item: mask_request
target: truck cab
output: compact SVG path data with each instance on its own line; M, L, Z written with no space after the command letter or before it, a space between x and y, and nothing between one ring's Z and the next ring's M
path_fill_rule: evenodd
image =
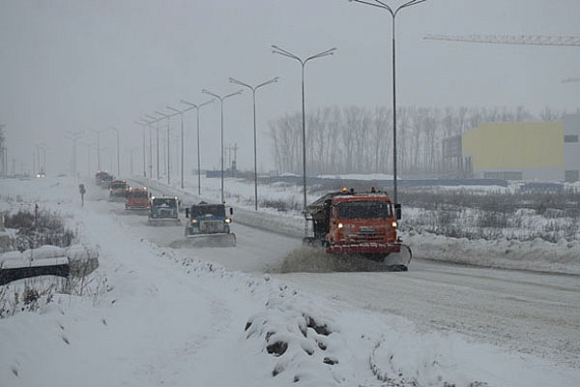
M147 210L149 207L149 203L148 192L147 188L133 188L131 187L126 190L126 198L127 200L124 207L128 210Z
M371 258L385 257L391 253L400 251L401 242L397 235L398 222L390 197L384 192L377 191L373 188L370 192L364 192L358 193L353 190L326 194L306 208L313 225L313 237L305 238L305 243L325 246L328 253L338 253L361 254Z
M178 197L160 196L152 196L150 201L149 220L149 224L156 223L160 223L165 221L169 221L175 223L180 223L178 214L179 210L179 202Z
M185 231L185 235L188 236L203 234L230 234L230 226L232 219L226 215L226 209L224 204L210 204L205 202L201 202L186 209L186 217L188 220ZM230 217L233 213L233 209L230 208Z
M95 182L97 186L102 186L105 188L109 188L109 185L113 179L113 176L108 173L109 172L103 171L98 171L95 176Z
M126 194L129 187L125 180L115 180L110 183L109 190L109 199L112 200L121 200L125 198L126 198Z

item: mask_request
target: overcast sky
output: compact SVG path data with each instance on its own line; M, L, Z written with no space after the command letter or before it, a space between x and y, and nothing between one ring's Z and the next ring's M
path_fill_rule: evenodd
M258 92L259 162L261 170L272 169L270 143L267 137L269 120L300 109L300 63L272 53L270 46L274 43L302 57L336 46L336 55L310 62L306 69L306 110L321 106L356 105L363 107L391 106L391 18L384 10L342 0L223 0L219 1L179 0L93 0L0 0L0 123L5 124L10 156L30 170L34 143L46 143L49 170L70 172L71 142L64 137L65 131L85 131L88 143L97 139L88 128L105 129L111 125L120 128L123 155L136 146L134 169L142 169L141 130L133 120L171 105L181 109L180 98L199 103L208 99L201 92L202 87L222 95L238 89L227 81L231 76L253 85L280 75L280 82ZM430 0L401 12L397 20L397 85L399 106L524 106L536 114L545 106L574 110L580 107L580 83L561 83L563 78L580 77L580 47L525 46L476 44L423 40L427 34L566 35L580 36L580 0ZM251 93L247 91L225 102L225 143L239 143L239 166L249 170L253 165ZM219 103L202 111L202 168L219 168ZM113 167L114 135L112 131L102 133L103 169ZM194 167L194 111L186 114L186 140L191 148L185 162ZM79 171L87 172L86 146L79 146ZM179 123L177 118L170 124L176 133ZM386 0L390 5L404 3ZM128 160L123 171L129 172Z

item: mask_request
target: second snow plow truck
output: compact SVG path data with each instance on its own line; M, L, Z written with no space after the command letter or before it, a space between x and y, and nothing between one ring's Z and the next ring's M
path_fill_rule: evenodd
M232 219L226 215L226 209L224 204L210 204L203 201L186 209L186 214L187 222L185 228L185 236L189 239L195 239L195 244L202 246L215 247L232 247L236 245L236 235L230 231L230 226ZM233 209L229 208L230 216L233 215Z
M365 258L384 263L391 271L406 271L411 260L412 254L410 248L402 243L401 238L397 236L398 218L393 209L393 205L389 196L384 192L377 191L373 188L370 192L357 192L343 188L342 192L328 193L309 205L307 210L308 219L312 221L313 236L304 238L304 244L325 247L327 253L358 255Z
M148 191L146 187L142 188L135 188L131 187L126 190L126 198L125 209L127 210L138 211L140 212L149 210L149 202Z
M148 222L151 225L178 224L176 225L182 224L178 216L178 206L179 202L177 197L160 197L154 196L151 198Z

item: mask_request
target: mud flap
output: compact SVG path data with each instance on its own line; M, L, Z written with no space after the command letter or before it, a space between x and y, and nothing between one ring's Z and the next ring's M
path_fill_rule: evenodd
M391 253L387 256L385 258L383 262L387 267L389 271L407 271L410 263L412 259L412 252L411 248L407 245L401 245L400 252L396 253Z

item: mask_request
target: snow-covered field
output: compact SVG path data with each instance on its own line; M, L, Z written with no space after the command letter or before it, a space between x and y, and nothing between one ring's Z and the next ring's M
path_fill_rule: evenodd
M580 310L573 303L580 293L577 276L529 275L502 271L498 274L417 262L417 274L409 273L297 273L286 276L272 270L296 244L304 223L299 214L265 210L256 215L251 210L254 185L232 180L226 181L228 203L236 206L235 220L261 229L237 225L238 247L221 249L171 249L168 242L182 238L182 228L148 228L138 215L124 215L121 204L104 201L105 192L89 184L85 207L81 208L77 180L48 178L24 181L0 180L0 211L39 206L64 213L79 236L79 243L98 247L100 266L91 276L84 295L55 294L52 299L42 298L36 312L18 311L0 321L0 386L157 386L162 385L187 386L445 386L580 386L580 339L572 333L580 331ZM450 301L445 314L454 314L454 328L435 312L431 317L419 313L425 307L413 284L424 290L426 298L444 296ZM504 322L519 322L531 320L519 329L531 336L534 331L543 338L518 336L518 327L504 328L522 344L506 346L489 339L494 335L501 337ZM301 200L300 190L288 186L260 187L260 194L273 200ZM545 270L575 270L577 262L539 254L535 259L545 265ZM509 314L503 301L494 299L493 287L498 287L515 307L513 320L498 319L495 327L484 315ZM545 316L520 316L518 304L540 305L550 309ZM400 306L387 292L389 283L413 295ZM219 198L219 179L204 179L204 197ZM500 259L492 251L488 265L522 267L515 258ZM432 240L433 249L448 249L450 261L463 243L449 247L449 240ZM532 288L536 293L512 295L511 282ZM452 287L428 280L445 276L456 282ZM375 282L387 287L374 294L365 295ZM469 313L482 313L479 329L472 328L476 321ZM464 293L465 305L453 304L455 295ZM396 311L398 307L413 310L408 319ZM563 339L546 334L548 325L554 324L554 335L562 335ZM482 293L466 295L474 283ZM360 281L360 289L351 287L350 277ZM282 230L285 238L263 230ZM23 280L9 286L14 290L25 285ZM186 191L197 192L197 187L186 185ZM392 303L378 308L381 299ZM548 315L567 309L568 314ZM150 182L152 188L167 189ZM416 236L407 235L411 245ZM491 309L499 301L498 312ZM523 245L523 254L531 252Z

